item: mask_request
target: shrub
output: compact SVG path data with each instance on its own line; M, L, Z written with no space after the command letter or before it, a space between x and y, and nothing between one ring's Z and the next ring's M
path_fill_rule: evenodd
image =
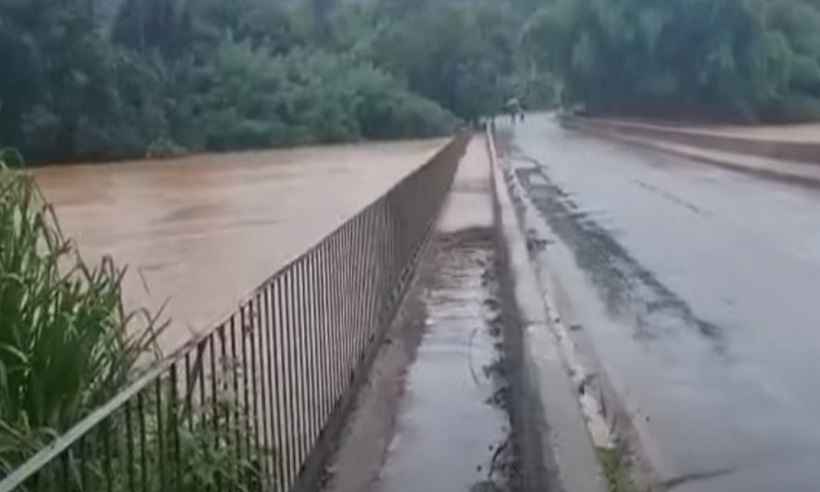
M161 329L150 316L138 320L135 314L126 314L121 303L121 282L124 271L115 267L112 259L105 259L95 267L89 267L79 256L72 242L63 238L51 208L45 202L32 178L25 174L8 170L0 172L0 328L0 469L6 471L26 458L52 436L67 429L98 406L107 401L126 384L139 361L157 354L153 341ZM130 324L144 323L141 330L129 329Z
M318 51L296 50L285 56L274 56L262 48L255 48L249 43L228 39L223 42L212 63L199 75L210 82L199 98L198 114L206 133L205 147L210 150L223 150L309 143L323 143L368 139L429 137L450 133L455 126L456 118L433 102L411 93L393 77L369 63L357 60L350 56L333 54Z
M143 310L127 314L122 305L121 286L125 270L116 268L109 257L93 268L83 262L71 241L64 239L52 209L47 205L31 176L5 168L6 158L20 159L18 153L6 150L0 153L0 247L0 479L124 389L140 369L159 359L155 339L166 326ZM232 490L258 490L260 462L272 459L271 450L242 450L244 439L235 438L257 424L247 420L249 413L229 394L220 396L218 418L223 419L217 427L210 400L207 405L185 406L191 395L180 395L174 378L160 378L141 391L138 400L140 435L133 433L134 419L121 407L38 472L22 489L51 490L132 490L136 482L141 490L161 491L167 485L156 472L170 456L170 441L179 440L178 490L197 491L212 487L215 482L229 484ZM141 462L128 461L133 474L110 474L110 461L122 462L139 450ZM238 368L223 367L218 377L243 379Z

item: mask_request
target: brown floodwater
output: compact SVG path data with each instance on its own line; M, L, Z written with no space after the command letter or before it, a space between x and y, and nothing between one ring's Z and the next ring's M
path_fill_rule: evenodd
M173 324L160 340L166 353L188 339L192 333L210 327L236 308L240 300L277 270L309 248L426 161L444 144L444 139L405 142L313 147L271 151L205 155L174 159L105 164L42 167L33 171L48 200L55 205L64 233L76 241L85 260L98 261L104 255L112 255L119 266L129 266L124 285L125 302L128 308L146 307L154 312L167 300L166 312Z

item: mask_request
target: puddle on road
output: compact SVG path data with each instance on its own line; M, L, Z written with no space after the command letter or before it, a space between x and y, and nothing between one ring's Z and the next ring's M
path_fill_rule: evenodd
M509 420L504 407L504 384L500 376L500 318L491 230L473 229L440 237L435 245L432 263L436 267L424 273L419 285L424 288L419 294L426 326L414 362L407 371L400 400L395 431L376 490L384 492L473 491L495 491L508 490L512 451L508 448Z

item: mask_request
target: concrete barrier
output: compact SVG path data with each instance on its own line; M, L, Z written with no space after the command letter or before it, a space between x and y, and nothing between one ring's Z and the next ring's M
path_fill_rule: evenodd
M646 148L672 155L764 178L812 188L820 188L820 167L813 162L795 162L747 153L745 154L699 146L692 143L687 144L657 137L641 131L623 131L620 124L591 119L564 116L560 120L565 127L592 135Z
M565 123L570 126L617 133L622 135L656 139L679 144L747 155L807 163L820 164L820 142L798 141L790 141L732 136L688 129L621 121L580 117L565 117Z

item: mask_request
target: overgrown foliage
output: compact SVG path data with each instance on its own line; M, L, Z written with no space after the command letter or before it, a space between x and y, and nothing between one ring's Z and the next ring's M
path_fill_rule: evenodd
M96 267L90 267L79 258L72 243L63 238L51 209L45 203L30 176L9 170L0 170L0 327L0 469L7 470L56 433L62 432L110 398L125 385L138 361L154 353L153 339L160 329L150 317L139 319L125 313L122 307L120 285L123 273L108 258ZM142 323L143 329L129 331L129 324Z
M541 64L560 76L564 86L565 103L583 103L590 111L693 118L790 121L820 118L820 3L815 0L672 0L661 2L650 0L550 0L531 18L524 35L527 49Z

